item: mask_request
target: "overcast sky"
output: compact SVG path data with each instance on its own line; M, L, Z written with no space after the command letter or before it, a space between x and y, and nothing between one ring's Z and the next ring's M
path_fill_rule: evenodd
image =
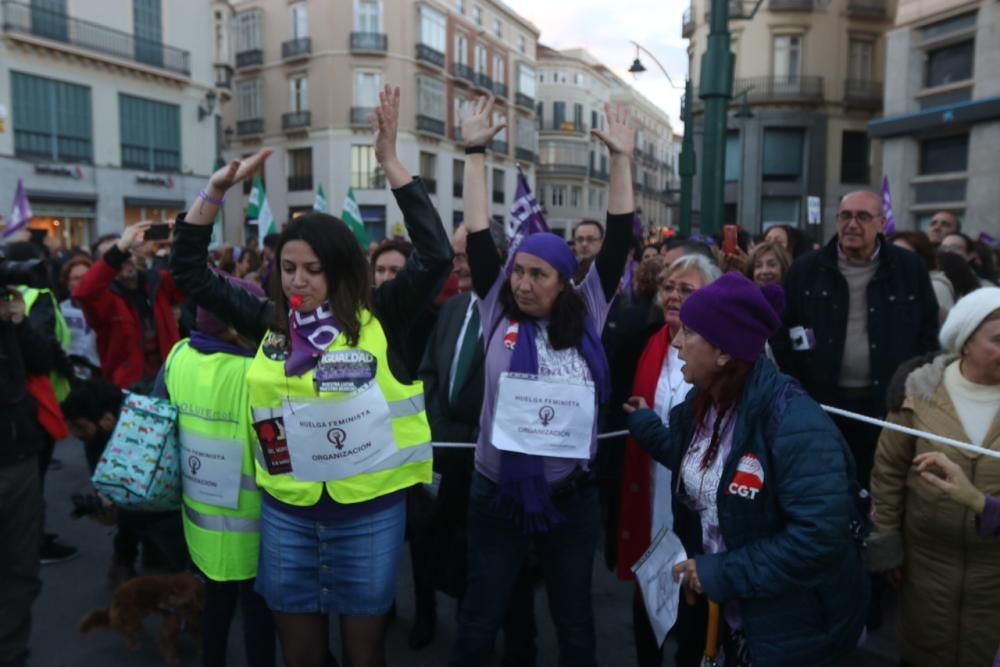
M680 101L683 91L672 89L663 74L644 53L640 56L648 71L636 79L627 71L635 56L635 48L628 40L634 40L653 53L666 69L675 85L683 86L687 71L686 41L681 36L681 16L690 3L679 0L576 0L572 2L548 0L503 0L507 5L536 25L541 32L539 42L557 49L583 47L667 113L676 131L683 129L679 117Z

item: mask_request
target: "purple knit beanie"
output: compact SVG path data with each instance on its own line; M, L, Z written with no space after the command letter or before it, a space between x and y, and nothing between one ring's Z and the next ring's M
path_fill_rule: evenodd
M776 285L767 285L760 287L744 276L734 273L727 273L716 281L694 293L684 301L680 313L682 325L696 332L715 347L734 358L751 363L755 362L764 350L767 341L781 325L781 315L785 302L783 289Z
M198 331L204 335L214 338L218 336L227 330L229 326L221 321L207 310L199 306L196 312L196 327ZM258 284L249 281L243 280L221 272L215 272L226 280L232 285L237 286L254 295L260 297L266 296L263 290Z

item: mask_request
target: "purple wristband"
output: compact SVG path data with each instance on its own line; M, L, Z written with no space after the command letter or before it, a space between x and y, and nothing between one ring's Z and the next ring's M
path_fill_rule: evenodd
M215 199L210 196L205 190L200 190L198 196L207 203L217 206L222 206L224 202L224 198Z

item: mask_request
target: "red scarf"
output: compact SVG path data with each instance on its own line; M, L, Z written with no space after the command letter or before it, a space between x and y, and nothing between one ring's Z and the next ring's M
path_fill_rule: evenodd
M56 441L68 438L69 432L61 408L53 389L50 378L46 375L28 375L25 385L26 390L35 400L38 408L37 413L38 424Z
M621 580L635 579L630 567L635 564L651 544L651 470L652 458L628 436L624 458L623 478L620 493L619 532L617 560L618 576ZM656 390L663 364L670 348L671 338L668 327L664 326L650 338L637 366L631 395L643 397L649 406L654 406Z

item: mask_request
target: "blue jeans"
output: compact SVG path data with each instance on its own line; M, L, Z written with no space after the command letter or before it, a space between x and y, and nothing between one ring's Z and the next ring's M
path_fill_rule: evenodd
M551 615L557 631L559 650L559 666L590 667L596 665L594 620L591 601L593 561L597 540L598 502L596 487L590 485L552 499L563 518L562 524L545 534L528 536L507 517L498 512L495 506L497 486L478 472L473 475L470 491L467 528L468 534L467 586L459 609L457 639L450 660L450 665L479 667L490 662L496 635L504 619L517 578L532 548L544 578Z

